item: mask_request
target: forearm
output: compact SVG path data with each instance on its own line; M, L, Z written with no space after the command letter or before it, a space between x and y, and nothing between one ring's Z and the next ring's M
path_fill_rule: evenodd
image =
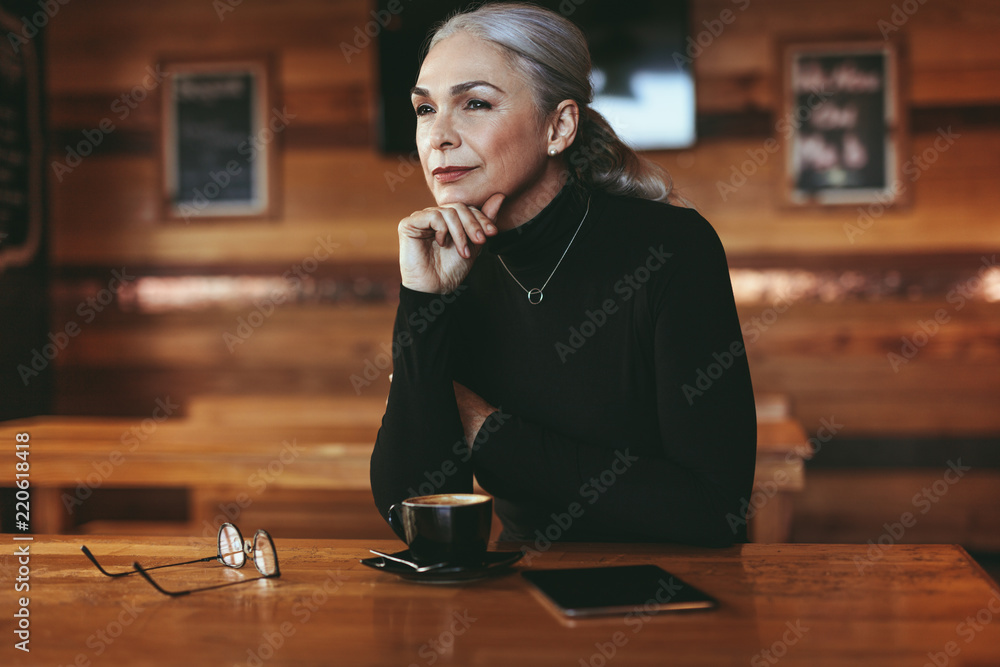
M403 286L393 332L394 368L386 409L372 455L370 474L374 500L383 516L391 505L409 496L429 493L466 492L471 490L471 465L465 452L462 425L456 405L451 372L454 349L451 338L453 312L460 294L436 295L415 292Z
M724 442L705 442L705 451L732 450L729 457L710 457L699 470L648 452L650 448L623 442L600 447L575 441L510 415L505 423L474 446L475 476L486 490L513 503L547 508L547 512L574 515L577 531L588 539L639 541L668 541L716 546L729 545L742 534L734 520L739 516L741 499L747 496L753 477L753 449L755 430L751 420L729 421Z

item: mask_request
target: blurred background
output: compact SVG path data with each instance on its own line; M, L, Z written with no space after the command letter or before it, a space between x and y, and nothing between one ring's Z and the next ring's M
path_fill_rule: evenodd
M36 243L10 220L0 250L18 243L35 248L26 262L8 261L0 274L3 419L45 415L112 420L116 442L175 423L202 424L203 433L257 434L259 440L373 443L388 387L388 353L399 282L395 225L407 213L431 204L421 173L407 150L384 151L387 77L398 65L378 46L408 25L409 0L382 26L379 7L365 0L229 0L4 2L6 60L31 69L26 52L36 54L43 179L31 206L42 222ZM986 558L1000 549L1000 225L997 181L1000 171L1000 15L990 0L931 3L875 1L692 0L677 5L688 29L678 49L693 76L695 137L690 145L645 153L671 173L679 192L715 226L728 253L751 370L761 405L799 423L810 443L803 488L795 494L789 540L817 542L958 542ZM896 144L900 162L911 161L896 202L801 206L789 200L786 174L787 115L781 45L868 39L898 48ZM163 82L158 63L262 57L271 69L268 119L279 109L283 119L266 142L273 195L262 215L178 218L166 212L163 178ZM66 530L190 530L191 489L130 486L111 475L58 523ZM291 489L279 498L276 485L244 511L283 524L291 534L385 534L364 488L331 496ZM628 8L619 2L566 0L563 10L571 19ZM30 98L29 89L8 71L8 90ZM901 533L892 527L908 512L917 519ZM297 520L312 510L326 518ZM399 69L417 64L400 56Z

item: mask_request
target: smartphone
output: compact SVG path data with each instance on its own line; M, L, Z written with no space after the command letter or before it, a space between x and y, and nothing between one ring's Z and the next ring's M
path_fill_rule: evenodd
M716 599L656 565L638 565L564 569L532 570L523 571L521 575L537 588L548 602L561 614L572 618L627 613L640 608L643 612L711 609L719 606Z

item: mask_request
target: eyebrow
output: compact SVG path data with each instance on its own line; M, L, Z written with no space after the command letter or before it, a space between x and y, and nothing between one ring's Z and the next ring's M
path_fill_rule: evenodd
M486 87L491 88L503 94L505 91L495 85L483 80L475 80L457 84L451 87L450 94L454 97L477 87ZM411 90L411 96L431 97L429 93L426 89L414 86Z

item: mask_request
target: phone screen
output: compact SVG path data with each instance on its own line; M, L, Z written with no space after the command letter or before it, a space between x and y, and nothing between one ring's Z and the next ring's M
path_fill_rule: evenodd
M574 617L609 614L626 613L640 608L646 611L712 609L719 604L714 598L656 565L639 565L565 569L531 570L522 572L522 576L530 582L563 614Z

